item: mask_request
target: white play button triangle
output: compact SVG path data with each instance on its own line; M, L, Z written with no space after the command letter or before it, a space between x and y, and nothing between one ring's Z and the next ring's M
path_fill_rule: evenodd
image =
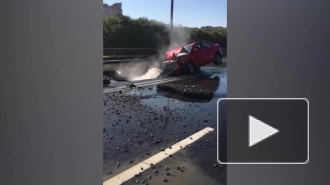
M276 129L253 117L254 116L249 116L249 147L250 147L254 145L279 132L280 131Z

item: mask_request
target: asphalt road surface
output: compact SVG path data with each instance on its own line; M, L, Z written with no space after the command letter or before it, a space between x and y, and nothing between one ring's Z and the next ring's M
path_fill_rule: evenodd
M216 131L217 123L217 99L227 96L227 69L211 66L204 66L200 74L177 77L170 77L162 79L154 79L132 82L117 82L104 87L104 117L103 144L104 148L103 161L103 177L104 185L117 184L142 184L157 185L162 184L185 185L219 185L226 184L226 166L217 163L216 155L217 135ZM168 83L183 85L198 85L214 92L213 97L208 99L198 98L193 99L179 95L158 90L157 85ZM220 134L223 142L226 142L225 133L226 127L225 120L219 122ZM133 83L136 87L129 87L125 85Z

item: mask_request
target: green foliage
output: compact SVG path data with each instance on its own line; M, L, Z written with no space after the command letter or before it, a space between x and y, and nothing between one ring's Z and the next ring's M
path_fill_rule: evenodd
M137 19L133 19L128 16L122 15L116 15L118 16L109 17L105 18L103 24L103 47L111 47L148 48L160 48L165 46L169 44L169 32L168 25L161 22L155 20L151 20L146 17L142 17ZM184 29L186 34L190 36L188 42L192 42L200 40L207 40L221 45L221 47L227 47L227 32L226 28L219 28L213 31L204 30L196 28L185 28L180 25L176 25L174 29Z
M211 31L200 29L192 29L191 31L191 35L192 41L205 40L215 43L220 44L220 46L225 47L227 46L227 32L226 28L218 28L218 29Z

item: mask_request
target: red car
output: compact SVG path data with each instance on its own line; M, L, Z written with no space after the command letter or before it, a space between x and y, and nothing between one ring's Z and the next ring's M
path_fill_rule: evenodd
M173 62L173 60L177 60L179 64L179 66L176 70L172 72L172 75L189 74L195 73L195 72L199 71L200 67L208 64L213 63L216 65L220 65L222 62L223 53L221 48L219 44L212 43L208 41L199 41L192 43L180 48L179 48L166 52L166 56L167 60L165 64L169 62Z

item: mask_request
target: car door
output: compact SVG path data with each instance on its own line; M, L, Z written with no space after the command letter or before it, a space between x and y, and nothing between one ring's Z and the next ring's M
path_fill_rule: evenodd
M191 57L196 67L198 67L203 66L203 65L205 62L206 58L204 54L203 55L203 50L201 45L200 42L194 44L191 50L191 56L193 57Z
M207 65L207 64L211 63L214 57L213 55L214 55L211 43L204 41L202 43L201 41L202 50L202 54L203 54L205 58L203 62L203 65Z

